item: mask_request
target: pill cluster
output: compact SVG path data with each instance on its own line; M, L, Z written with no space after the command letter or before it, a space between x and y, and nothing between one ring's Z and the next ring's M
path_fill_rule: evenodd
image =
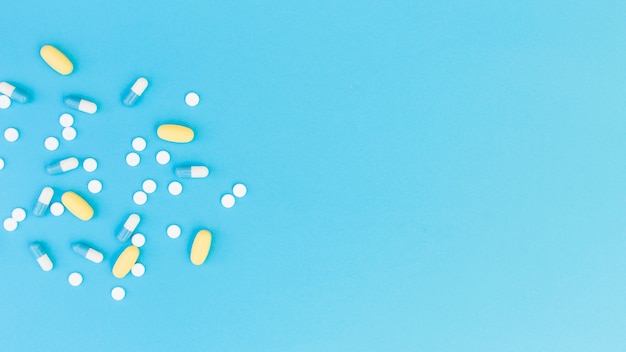
M115 236L121 245L121 253L114 259L111 271L114 277L120 279L125 277L130 273L137 278L143 276L146 268L139 260L142 248L146 242L146 236L136 231L141 222L141 215L132 213L121 221ZM48 211L55 216L60 216L67 211L81 221L89 221L96 215L94 208L77 190L60 191L46 185L38 194L32 213L36 217L45 216ZM195 132L191 127L180 124L163 123L156 130L156 136L165 142L181 144L191 143L195 137ZM40 50L40 56L47 65L59 74L66 76L74 71L74 64L62 51L51 45L44 45ZM212 233L207 229L201 229L195 234L189 254L190 263L201 266L206 260L210 250L212 241ZM31 100L27 91L9 82L0 82L0 109L8 109L12 102L26 103ZM86 114L97 114L98 106L92 99L79 94L66 95L62 100L67 107ZM183 163L173 168L173 174L180 179L203 179L209 177L209 168L204 165ZM80 241L70 244L72 251L94 264L102 264L106 255L91 243ZM130 108L138 103L149 85L148 79L140 76L122 95L121 103ZM55 267L46 244L41 240L30 242L29 248L40 268L44 271L50 271ZM45 168L46 172L51 175L61 175L79 168L81 161L72 155L49 163ZM138 166L141 160L140 153L146 149L147 143L145 138L137 136L131 142L132 151L125 155L126 165L133 167ZM78 136L74 124L74 115L67 113L59 115L59 123L62 127L61 136L65 141L72 141ZM146 203L148 196L157 190L157 182L152 179L147 179L142 182L140 190L135 191L132 197L135 205L142 205ZM3 228L10 233L18 228L18 224L26 219L26 209L17 207L11 212L11 216L4 220ZM221 200L223 206L229 208L235 204L235 197L242 198L247 192L247 187L239 182L233 187L232 194L225 194ZM95 172L99 166L97 160L91 156L82 160L82 169L89 174ZM168 183L167 189L170 194L175 196L182 194L183 188L181 181L173 180ZM60 142L56 136L50 136L44 139L44 148L49 151L58 150ZM171 160L171 155L165 150L159 150L154 157L159 165L167 165ZM72 272L66 277L70 286L80 286L85 278L78 272ZM166 235L173 239L180 237L183 231L178 224L170 224L166 230ZM93 194L101 193L103 186L99 179L91 179L87 185L88 191ZM198 106L200 99L199 94L190 91L185 97L185 103L191 107ZM7 141L14 142L19 139L19 131L11 126L4 131L4 136ZM125 289L119 285L111 289L111 295L114 300L122 300L126 295ZM4 168L4 160L0 158L0 169ZM130 239L131 244L126 243Z

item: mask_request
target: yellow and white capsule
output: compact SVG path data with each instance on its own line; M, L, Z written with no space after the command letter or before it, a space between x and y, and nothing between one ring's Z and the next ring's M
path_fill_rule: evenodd
M67 191L62 195L61 200L66 209L80 220L87 221L91 219L94 215L94 211L90 204L86 200L76 193L71 191Z
M55 71L62 75L68 75L72 73L74 68L72 63L67 56L54 46L50 45L44 45L40 50L40 55L45 62Z
M139 248L133 245L130 245L120 254L115 263L112 270L113 275L117 278L122 278L126 276L130 272L132 268L136 263L140 253Z
M39 265L43 271L49 271L53 269L53 264L50 258L46 252L42 244L38 242L35 242L30 245L30 249L33 255L36 259Z
M163 140L175 143L186 143L191 142L194 138L194 131L190 128L182 125L174 124L163 124L158 127L157 132L158 137Z
M212 239L212 235L210 231L203 229L198 232L195 237L191 249L190 258L191 262L195 265L202 265L205 261L207 257L210 250Z

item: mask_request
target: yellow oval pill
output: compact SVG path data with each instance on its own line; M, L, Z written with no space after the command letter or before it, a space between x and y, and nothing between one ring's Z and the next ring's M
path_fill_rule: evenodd
M196 265L200 265L204 263L209 252L211 246L212 238L212 234L208 230L204 229L199 231L196 235L192 245L190 257L191 262Z
M139 256L139 248L133 245L130 245L120 254L115 263L112 270L113 275L117 278L122 278L126 276L130 272L132 268L136 263Z
M62 75L68 75L73 72L74 67L72 63L67 56L55 47L51 45L44 45L40 51L40 55L45 62L53 69L57 72Z
M81 220L86 221L90 220L94 216L94 211L93 209L86 200L76 193L71 191L67 191L62 195L61 200L64 206L75 216Z
M194 137L194 131L190 128L182 125L172 124L163 124L158 127L157 132L158 137L166 141L177 143L187 143L192 141Z

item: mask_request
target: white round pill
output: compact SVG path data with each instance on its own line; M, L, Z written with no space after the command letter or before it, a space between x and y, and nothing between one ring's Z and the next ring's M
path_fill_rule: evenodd
M96 194L102 191L103 186L101 182L102 181L96 180L98 179L93 179L88 182L88 189L92 194Z
M57 216L61 216L64 212L65 208L62 203L59 202L55 202L50 205L50 211L52 215Z
M125 290L121 287L114 287L111 292L111 295L114 300L119 301L125 298Z
M138 205L144 205L147 201L147 194L144 192L142 191L138 191L133 194L133 201Z
M11 218L6 218L3 223L3 226L5 230L11 232L17 229L18 223L15 219Z
M72 126L74 122L74 118L71 114L67 113L63 113L65 114L60 115L59 120L60 125L63 127L70 127Z
M0 109L5 109L9 108L11 104L11 100L8 96L4 95L0 95Z
M222 196L221 200L221 204L226 208L232 208L235 204L235 198L233 195L229 194L226 194Z
M83 169L88 172L92 172L96 170L98 165L96 160L93 158L86 158L83 162Z
M62 136L65 140L70 141L74 140L76 138L77 134L76 130L72 127L64 127L62 131Z
M194 92L189 92L185 97L185 101L188 106L193 107L197 106L199 104L200 98L198 94Z
M182 190L183 190L182 185L180 182L174 181L168 184L168 190L171 195L177 196L177 195L181 194Z
M4 159L0 158L0 170L2 170L4 168L5 164Z
M137 137L133 139L131 144L133 149L138 152L145 150L147 144L145 139L141 137Z
M25 220L26 216L26 212L25 209L19 207L12 210L11 216L16 222L20 222Z
M138 165L140 162L140 157L137 153L133 152L129 153L128 153L126 157L126 162L128 165L133 167Z
M145 271L145 267L144 265L140 263L136 263L131 269L131 271L132 275L136 277L140 277L144 275Z
M173 224L169 226L168 226L166 231L168 236L173 239L178 238L181 234L181 228L177 225Z
M233 185L233 193L235 197L241 198L245 196L247 192L247 188L244 184L240 183Z
M72 272L68 277L68 281L70 285L75 287L81 285L83 281L83 277L80 273L76 272Z
M9 128L8 128L4 131L4 135L5 139L9 142L13 142L17 141L19 137L19 133L18 130L12 127Z
M50 136L45 139L44 144L45 148L50 151L54 151L54 150L58 149L59 145L59 141L57 138Z
M157 185L155 181L151 179L146 179L142 184L142 188L145 193L150 194L156 191L157 187Z
M145 244L146 240L145 236L143 234L139 233L134 233L131 239L131 243L135 246L139 248L143 246Z
M156 155L156 160L159 164L163 165L167 164L170 160L170 155L167 151L161 150Z

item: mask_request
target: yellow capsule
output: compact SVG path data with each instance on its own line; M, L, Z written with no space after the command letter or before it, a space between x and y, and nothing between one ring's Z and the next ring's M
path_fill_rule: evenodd
M68 75L72 73L74 68L72 63L67 56L55 47L51 45L44 45L40 51L40 55L45 62L55 71L62 75Z
M157 132L158 137L166 141L177 143L187 143L192 141L194 137L194 131L190 128L182 125L172 124L163 124L158 127Z
M122 278L126 276L130 272L132 268L136 263L140 253L139 248L133 245L130 245L120 254L115 263L112 270L113 275L117 278Z
M212 239L212 235L210 231L204 229L199 231L196 235L192 245L190 257L191 262L196 265L200 265L204 263L208 255L211 245Z
M71 191L67 191L62 195L61 200L64 206L75 216L81 220L86 221L90 220L94 215L94 211L93 209L86 200L76 193Z

